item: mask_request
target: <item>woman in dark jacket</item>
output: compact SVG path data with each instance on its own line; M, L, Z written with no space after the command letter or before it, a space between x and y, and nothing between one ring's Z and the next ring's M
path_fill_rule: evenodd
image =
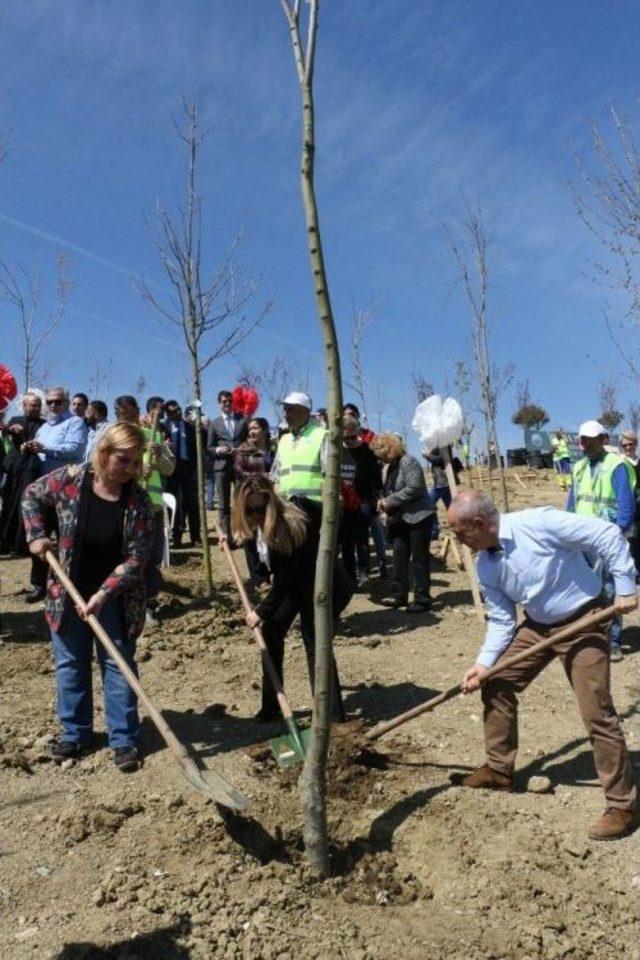
M382 605L393 607L406 606L408 612L415 613L429 610L432 605L430 594L430 556L429 547L434 514L434 508L427 493L423 470L418 460L407 453L403 441L394 434L378 434L371 442L370 446L375 455L386 465L383 487L383 498L379 503L379 508L386 517L387 538L393 549L393 571L391 595L381 600ZM408 604L410 557L413 562L413 602Z
M23 415L14 417L3 427L3 435L9 439L9 448L4 457L3 467L5 479L2 495L2 510L0 516L0 553L14 553L23 557L28 554L20 510L21 499L25 488L40 475L40 463L38 454L24 448L24 444L34 439L36 432L45 421L41 416L41 398L35 393L27 391L22 398Z
M314 622L314 591L315 569L318 546L318 535L307 516L298 506L277 496L272 482L265 475L255 474L246 479L235 491L231 516L233 536L237 543L257 536L259 553L268 565L271 576L271 589L255 610L245 619L249 627L260 625L278 676L282 679L285 637L299 612L311 683L313 690L315 637ZM262 706L255 718L263 723L278 719L279 711L276 696L263 669ZM344 712L337 670L334 662L334 686L332 712L335 720L344 720ZM341 604L336 596L334 606Z
M274 457L270 442L270 430L268 421L261 417L254 417L247 422L247 439L234 450L234 479L236 487L249 476L255 474L268 474L271 468ZM269 571L260 560L258 554L255 536L243 543L246 562L252 584L257 587L269 581Z
M57 543L58 561L84 598L86 610L75 609L61 582L49 571L45 611L52 638L57 682L57 703L62 735L51 751L55 761L77 757L93 741L92 663L93 633L85 618L94 613L134 672L135 641L144 626L146 605L143 573L153 534L153 510L148 495L135 481L140 474L145 441L140 427L122 421L106 430L94 448L91 465L70 465L53 471L31 484L24 493L22 507L29 550L44 560L47 551L56 549L46 535L45 518L47 509L55 510L58 533ZM114 750L115 763L122 771L138 768L137 740L139 729L136 697L117 667L98 642L97 655L102 677L109 744Z

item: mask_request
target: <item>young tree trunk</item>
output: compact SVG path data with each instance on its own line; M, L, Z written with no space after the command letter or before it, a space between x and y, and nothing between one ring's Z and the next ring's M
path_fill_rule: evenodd
M203 448L201 428L201 377L197 357L193 357L192 364L192 371L195 399L196 421L196 447L198 500L200 535L203 553L203 568L205 580L206 595L209 600L213 598L213 579L211 553L208 535L205 488L205 452Z
M315 682L311 740L299 783L304 821L304 836L306 853L313 871L324 877L330 872L326 809L326 763L329 743L333 676L333 648L332 581L339 520L339 501L342 436L342 389L339 350L330 300L321 242L320 226L314 187L314 149L313 59L318 9L316 0L311 0L309 8L309 28L306 56L301 47L298 28L298 14L283 0L283 5L289 21L302 98L303 138L301 165L301 187L316 304L325 353L326 398L329 427L320 540L316 569L314 604L315 610Z

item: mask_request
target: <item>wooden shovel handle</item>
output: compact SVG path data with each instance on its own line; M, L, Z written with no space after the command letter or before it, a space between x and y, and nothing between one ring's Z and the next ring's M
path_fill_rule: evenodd
M260 649L263 665L275 692L283 716L288 720L293 718L293 713L284 691L270 655L260 626L254 626L252 631ZM218 520L214 516L214 522L221 547L227 560L244 608L247 614L255 611L250 601L231 550L228 543L221 530Z
M611 605L588 614L555 633L545 638L531 647L503 660L498 662L484 673L481 680L481 684L506 669L529 658L533 654L541 651L564 639L568 639L593 625L611 618L615 615L615 607ZM431 710L454 697L463 690L459 684L388 721L378 724L365 734L366 740L375 740L413 718Z
M94 614L86 618L97 638L117 665L129 685L136 693L168 747L175 756L181 760L185 758L190 759L186 749L177 738L153 703L142 688L138 679ZM82 610L86 610L86 604L74 584L64 572L57 559L51 551L46 551L46 560L77 606Z

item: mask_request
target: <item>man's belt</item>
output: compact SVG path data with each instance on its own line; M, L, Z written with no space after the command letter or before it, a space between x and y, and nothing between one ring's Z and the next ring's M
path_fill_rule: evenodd
M552 631L565 626L579 619L591 610L605 607L607 602L605 598L601 595L588 601L567 617L551 624L546 624L540 623L531 618L525 609L525 615L527 623L532 626L536 633L543 635L549 635Z

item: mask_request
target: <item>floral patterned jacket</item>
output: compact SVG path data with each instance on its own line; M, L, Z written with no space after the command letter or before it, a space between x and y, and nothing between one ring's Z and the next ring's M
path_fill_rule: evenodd
M22 507L27 542L50 535L47 520L55 512L58 534L58 559L65 573L73 579L74 569L74 551L77 539L82 537L83 506L92 474L91 466L85 464L66 466L48 473L28 486L23 494ZM99 588L109 595L122 595L126 628L129 639L135 639L141 632L144 625L146 602L143 574L146 561L150 548L153 529L153 510L147 493L135 483L131 483L124 502L122 548L123 560ZM71 604L64 587L49 570L45 608L45 616L52 631L60 632Z

